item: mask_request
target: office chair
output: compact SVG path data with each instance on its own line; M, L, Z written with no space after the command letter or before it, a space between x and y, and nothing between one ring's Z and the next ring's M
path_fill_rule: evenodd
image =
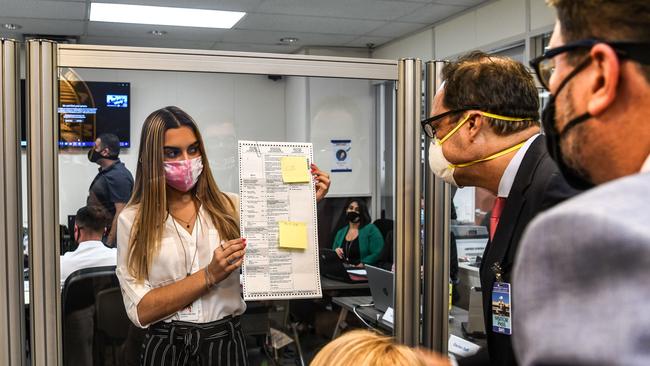
M93 360L98 361L94 356L93 343L95 328L95 308L96 296L100 291L108 288L119 287L119 283L115 273L115 266L103 266L105 267L88 268L75 271L65 281L62 293L63 354L64 365L94 365Z
M106 350L110 346L112 353L113 365L118 365L123 363L118 361L117 355L122 353L117 351L127 338L129 329L131 323L126 313L121 293L121 289L117 286L99 291L96 296L95 309L95 345L96 353L102 365L107 361Z

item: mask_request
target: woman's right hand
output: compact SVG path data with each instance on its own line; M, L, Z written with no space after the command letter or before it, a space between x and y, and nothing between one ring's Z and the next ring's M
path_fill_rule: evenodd
M340 259L343 259L344 255L343 250L342 248L336 248L335 251Z
M210 286L214 285L222 281L231 273L240 267L243 263L245 253L246 239L242 238L238 238L226 242L224 241L214 250L212 259L207 268L208 271L212 280Z

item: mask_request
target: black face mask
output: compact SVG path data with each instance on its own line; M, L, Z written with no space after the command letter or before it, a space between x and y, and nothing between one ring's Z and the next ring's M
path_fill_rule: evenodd
M119 158L116 156L108 156L106 157L101 155L101 153L96 151L94 148L91 148L88 153L88 160L91 162L95 163L101 159L116 160Z
M93 148L91 148L88 153L88 160L91 162L96 163L99 159L103 159L104 157L98 152Z
M550 96L548 103L542 113L542 124L546 137L547 148L550 156L556 163L560 171L568 183L574 188L582 190L594 187L594 185L584 173L569 166L566 162L561 150L561 140L566 137L568 131L580 124L590 119L592 116L587 112L576 117L570 120L562 131L558 131L556 126L555 115L556 110L555 105L556 97L567 83L572 78L592 61L588 58L575 68L561 83L556 93Z
M353 223L357 223L359 222L361 218L359 213L354 211L348 211L346 214L347 220Z

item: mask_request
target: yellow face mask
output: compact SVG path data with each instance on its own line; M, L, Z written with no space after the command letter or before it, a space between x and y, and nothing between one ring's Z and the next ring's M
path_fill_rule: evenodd
M513 146L483 158L465 163L453 164L448 162L448 168L454 169L455 168L461 168L471 166L478 163L492 160L519 149L524 145L526 141L524 141ZM466 121L470 118L471 114L469 112L454 128L441 139L434 138L433 143L438 146L439 155L442 153L442 144L445 142L459 130ZM485 112L476 112L484 116L497 119L512 122L517 122L531 120L530 118L520 118L503 116Z

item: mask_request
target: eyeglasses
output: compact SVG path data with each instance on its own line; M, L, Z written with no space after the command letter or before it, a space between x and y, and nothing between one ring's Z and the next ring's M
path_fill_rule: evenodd
M447 111L428 118L421 121L421 125L426 134L430 138L434 138L436 134L436 131L432 124L437 121L449 115L470 110L481 109L481 106L467 106L460 108L456 109Z
M650 53L646 50L650 47L650 43L644 43L620 41L614 41L610 42L594 39L587 39L573 42L567 44L559 47L549 49L542 55L530 61L530 65L535 71L538 79L544 88L550 91L550 80L555 70L555 64L554 57L562 53L569 52L579 49L589 49L600 42L608 45L614 49L617 55L621 58L625 58L632 59L644 64L650 64Z

